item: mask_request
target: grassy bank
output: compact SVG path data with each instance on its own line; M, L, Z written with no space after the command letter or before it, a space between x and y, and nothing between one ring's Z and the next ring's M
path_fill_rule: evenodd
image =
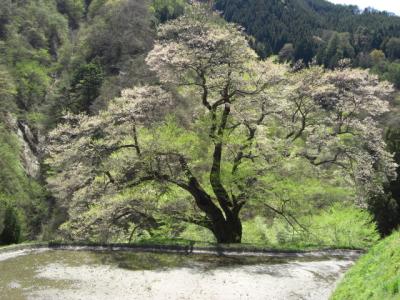
M396 232L389 237L383 240L373 247L368 253L361 257L354 267L349 271L332 296L331 300L364 300L368 299L375 300L396 300L400 299L400 232Z

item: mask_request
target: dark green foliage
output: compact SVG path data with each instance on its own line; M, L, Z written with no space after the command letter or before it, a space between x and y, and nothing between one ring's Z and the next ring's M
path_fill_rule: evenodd
M372 72L380 76L382 79L387 80L394 84L395 87L399 89L400 87L400 60L391 61L385 57L384 53L380 50L373 50L369 55L365 56L364 62L366 67L370 67Z
M400 223L400 207L399 198L395 199L394 197L400 197L397 195L391 194L392 189L397 190L399 189L399 183L397 179L396 181L387 185L385 189L386 194L373 197L369 200L368 207L373 215L379 231L382 236L386 236L390 234L395 229L399 227Z
M163 23L171 19L174 19L178 17L184 13L184 9L186 2L185 0L153 0L152 7L155 16L158 20L159 22Z
M0 3L0 39L4 38L7 34L7 25L9 24L11 16L11 0L2 0Z
M4 221L3 230L0 234L0 245L6 245L16 243L18 243L20 238L21 228L16 211L12 206L8 205L7 206L4 213Z
M313 28L318 28L318 21L296 1L286 1L274 0L270 1L262 0L220 0L216 2L216 8L222 11L225 18L229 21L235 22L244 26L247 32L255 37L260 42L266 45L264 53L260 53L264 56L274 53L278 53L281 48L287 43L293 43L295 48L305 48L302 44L304 38L308 39L312 37Z
M315 55L319 63L331 68L335 67L340 59L347 58L353 59L359 55L364 55L375 49L384 49L389 58L394 59L399 57L400 17L392 16L387 13L370 10L361 11L355 6L336 5L324 0L217 0L216 8L222 11L226 20L241 24L249 34L255 37L257 41L254 48L263 56L278 54L285 44L292 43L295 49L294 61L301 59L306 63L310 62ZM355 66L358 61L352 61Z
M154 18L151 14L150 4L145 0L123 0L119 1L105 0L41 0L12 2L7 0L0 2L0 84L5 83L13 87L11 92L0 100L8 105L7 111L18 113L20 118L27 120L33 128L53 127L64 110L89 112L91 104L95 103L94 111L103 107L112 98L118 95L121 89L130 87L135 83L145 84L153 78L144 62L145 55L151 47L154 37ZM167 18L175 17L183 12L184 1L175 0L173 1L159 1L155 4L156 10L168 14ZM31 114L35 114L35 121L32 122Z
M400 167L397 168L397 177L395 180L391 181L384 186L385 194L373 195L368 203L369 209L374 216L378 229L383 236L387 236L394 230L400 228ZM390 152L394 153L395 162L400 165L400 125L396 116L389 118L388 128L386 131L386 140Z
M350 42L350 35L347 33L340 34L335 32L333 33L326 46L320 46L319 52L317 55L317 59L318 63L322 64L328 68L335 68L338 64L340 60L345 59L352 59L355 55L355 51L353 47Z
M56 0L57 4L57 7L60 12L60 13L64 14L68 16L69 24L72 29L77 29L85 13L85 2L82 0Z
M395 61L400 57L400 17L392 16L386 13L372 10L359 11L357 7L353 6L336 5L323 0L295 0L287 1L275 0L271 1L263 0L218 0L215 7L223 12L223 16L229 21L236 22L245 27L247 32L256 38L250 44L263 57L273 54L279 54L282 62L290 59L293 63L300 60L307 64L315 58L317 63L329 68L336 68L342 59L349 59L354 67L371 68L384 79L393 83L398 89L400 85L400 63ZM378 63L371 58L370 54L374 50L384 52L388 59L384 59ZM294 52L287 57L288 45L292 45Z
M13 14L19 17L13 17L9 37L9 39L20 40L21 43L29 42L23 46L27 50L26 54L28 54L26 58L36 60L35 53L48 52L51 56L55 57L59 48L66 42L68 32L67 21L57 10L55 2L48 0L37 0L33 1L29 1L16 4L13 8ZM16 62L20 61L20 58L14 57Z
M107 73L118 74L122 63L134 56L148 51L152 44L153 38L147 3L141 0L126 0L117 2L109 1L93 1L89 8L92 15L83 43L79 46L83 48L87 46L85 58L88 62L95 58L98 59L99 63L106 69ZM97 6L94 14L93 10L95 5Z
M72 88L72 95L74 99L71 107L77 112L82 111L89 112L89 109L94 100L99 96L100 92L100 88L102 84L104 79L104 75L101 66L95 63L90 63L82 66L78 69L74 76L71 84Z
M386 79L392 82L396 87L400 89L400 62L391 63L388 65L387 72L385 75Z
M336 66L338 62L343 56L340 50L340 40L339 36L336 32L330 40L324 52L325 52L322 60L324 65L327 67L332 67Z
M393 59L400 59L400 38L395 38L393 37L392 39L391 37L385 45L385 52L388 58Z
M295 50L294 59L295 61L302 60L307 64L311 62L314 56L315 51L314 46L310 41L306 39L302 39L297 45Z

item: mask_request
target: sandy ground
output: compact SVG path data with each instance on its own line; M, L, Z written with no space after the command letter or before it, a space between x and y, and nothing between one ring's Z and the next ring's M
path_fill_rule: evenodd
M26 249L10 251L0 253L0 262L3 261L21 256L27 255L33 253L38 253L46 251L48 251L47 247L43 249Z
M310 299L321 300L328 299L337 282L353 262L346 260L328 260L312 262L292 262L283 264L259 265L217 268L207 271L195 268L180 268L167 270L145 271L132 271L109 266L79 266L73 267L55 263L40 268L36 275L37 279L66 280L72 282L71 286L66 289L48 289L40 291L32 291L27 295L29 299L83 299L87 300L118 299L153 299L162 300L166 299L217 300L251 299L286 300Z

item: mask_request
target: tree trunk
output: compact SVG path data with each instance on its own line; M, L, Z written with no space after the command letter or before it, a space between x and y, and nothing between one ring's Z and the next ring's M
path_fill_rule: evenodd
M242 225L239 217L239 213L242 206L234 205L231 207L228 194L222 184L219 176L220 170L220 159L221 147L218 147L214 154L214 163L211 172L210 179L220 207L215 204L212 198L204 189L194 175L190 171L184 158L180 157L180 163L186 174L189 179L188 183L173 182L190 193L194 197L197 207L205 213L209 222L208 228L212 231L218 243L240 243L242 236Z
M193 196L195 200L197 205L202 211L206 213L207 217L210 222L209 228L213 233L218 243L240 243L242 236L242 225L239 216L239 210L235 213L228 209L224 215L220 208L216 206L209 195L205 192L193 177L188 189L188 190Z
M242 225L239 217L232 217L227 220L223 219L224 220L212 221L213 227L213 232L216 239L218 243L241 243L242 233Z

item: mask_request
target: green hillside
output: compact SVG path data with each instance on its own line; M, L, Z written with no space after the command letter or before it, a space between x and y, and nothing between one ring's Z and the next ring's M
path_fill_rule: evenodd
M329 68L336 68L343 59L348 59L353 67L371 68L376 74L400 87L400 17L391 14L370 9L361 11L355 6L335 5L327 1L320 0L216 0L216 8L221 11L226 20L240 24L245 28L246 32L254 37L253 46L262 57L277 53L281 61L289 61L293 63L300 60L307 64L315 62Z
M346 275L331 298L331 300L345 300L349 299L356 300L365 300L369 299L374 300L395 300L400 299L400 233L396 232L389 237L383 240L376 245L366 254L362 256Z
M335 5L324 0L216 0L216 8L222 11L224 17L229 21L241 24L249 34L255 37L264 49L260 49L263 55L279 52L286 43L292 43L298 51L294 54L308 61L311 57L304 57L300 51L302 47L311 51L317 51L318 43L324 41L326 31L346 32L350 34L353 39L351 43L357 54L365 50L380 49L390 37L400 37L400 17L392 16L385 12L373 11L360 11L354 6ZM363 35L363 40L355 40Z

